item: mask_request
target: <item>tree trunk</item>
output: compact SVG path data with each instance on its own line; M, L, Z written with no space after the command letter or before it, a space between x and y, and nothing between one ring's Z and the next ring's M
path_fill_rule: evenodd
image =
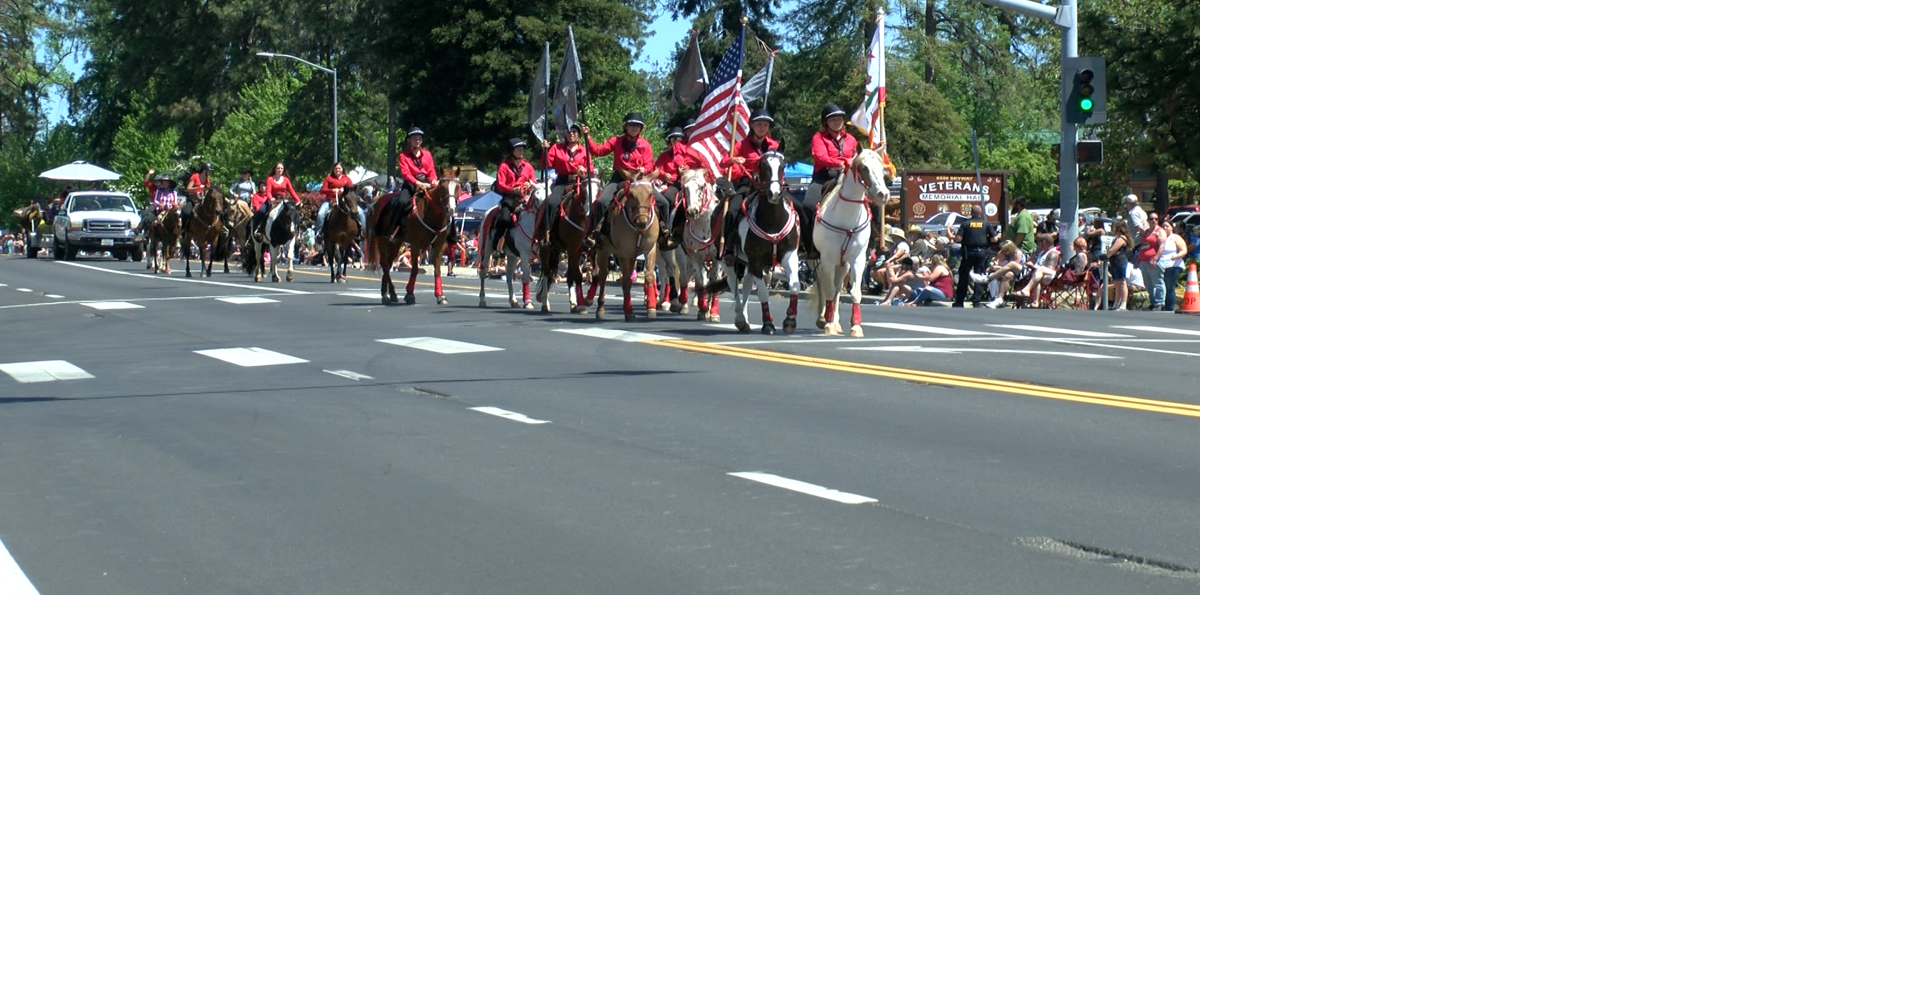
M924 49L926 62L925 69L925 83L932 85L935 81L934 54L934 45L936 6L937 0L926 0L923 26L925 34Z

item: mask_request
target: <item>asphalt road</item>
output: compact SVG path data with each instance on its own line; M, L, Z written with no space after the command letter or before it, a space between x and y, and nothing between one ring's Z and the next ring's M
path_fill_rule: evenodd
M497 285L479 309L471 269L448 281L449 306L436 306L425 278L418 305L384 306L367 274L330 285L323 270L303 270L292 284L255 283L238 272L190 281L102 258L70 263L12 257L0 264L0 591L63 593L1194 593L1199 589L1199 321L1179 314L866 307L864 339L827 337L805 323L796 335L748 333L687 315L624 322L612 297L606 321L568 313L557 289L552 314L508 309Z

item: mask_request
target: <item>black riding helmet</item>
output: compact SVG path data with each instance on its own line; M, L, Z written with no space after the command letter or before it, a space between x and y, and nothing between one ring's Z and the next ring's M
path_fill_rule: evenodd
M830 103L826 106L821 115L821 120L824 125L826 120L836 116L847 118L847 113L839 105Z
M683 126L677 123L670 126L666 134L666 138L670 140L676 137L685 138L685 130Z
M424 138L425 132L423 128L416 126L409 129L404 137L410 139L412 136L419 135Z
M509 144L509 153L516 148L523 148L528 146L527 141L522 138L516 137L511 140Z
M646 123L640 112L632 112L627 114L623 121L623 127L626 125L638 125L644 129Z
M763 110L751 116L750 123L754 122L765 121L771 123L775 120L768 111Z

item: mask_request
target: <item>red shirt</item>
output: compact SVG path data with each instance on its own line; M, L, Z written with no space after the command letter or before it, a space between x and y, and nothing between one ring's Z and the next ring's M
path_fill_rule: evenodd
M733 181L750 181L758 176L763 153L769 151L778 151L780 147L779 142L769 135L764 141L750 134L736 143L731 156L741 158L744 163L738 166L731 166L729 176Z
M204 192L207 186L205 181L199 173L190 173L185 186L186 191L195 195L198 195Z
M623 134L602 142L589 141L586 145L592 156L604 156L610 153L614 155L614 168L630 171L647 172L654 168L654 160L650 144L644 137L630 138Z
M398 156L398 169L401 176L417 186L437 184L438 178L432 154L423 146L417 153L402 149Z
M825 131L816 131L812 138L811 151L816 171L849 167L858 151L858 140L849 132L843 131L836 140Z
M493 188L496 193L505 194L516 192L523 187L531 185L535 181L536 169L530 161L509 161L500 162L496 174L496 180Z
M573 175L585 175L590 173L591 167L590 155L585 145L576 145L570 149L566 143L557 143L548 148L545 161L546 167L553 170L563 179Z
M269 176L265 182L262 191L269 200L276 198L297 199L297 194L290 177L286 176L273 177Z
M352 183L348 176L330 174L322 178L320 193L322 200L334 200L340 192L351 187Z
M667 155L656 163L655 170L660 171L670 180L677 183L681 172L694 168L706 168L705 164L698 158L684 141L672 141Z

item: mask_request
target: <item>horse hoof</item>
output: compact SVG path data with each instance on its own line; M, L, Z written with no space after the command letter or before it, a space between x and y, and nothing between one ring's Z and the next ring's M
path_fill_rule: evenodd
M734 325L739 332L745 333L750 331L750 324L744 319L736 319Z
M864 334L862 326L858 325L853 325L849 334L853 338L863 338Z
M647 318L649 321L656 320L657 316L657 313L655 309L650 308L647 312Z
M449 300L443 296L436 298L436 303L441 306L445 306L449 304Z
M404 296L404 303L410 305L417 303L415 297L411 292Z
M797 321L793 318L789 317L784 322L782 328L785 333L794 333L797 329Z
M763 324L760 331L762 335L772 335L775 331L773 325L770 321L763 322Z

